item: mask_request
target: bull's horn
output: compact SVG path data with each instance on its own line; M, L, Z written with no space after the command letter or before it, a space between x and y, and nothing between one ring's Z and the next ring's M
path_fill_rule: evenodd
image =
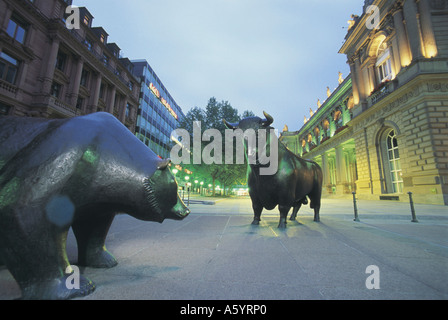
M264 126L266 126L266 127L271 125L274 121L273 117L264 111L263 112L264 116L266 117L266 121L264 122Z
M166 159L159 162L157 169L158 170L165 170L170 163L171 163L171 159Z
M239 126L236 124L227 122L224 118L223 120L222 120L225 126L229 129L235 129Z

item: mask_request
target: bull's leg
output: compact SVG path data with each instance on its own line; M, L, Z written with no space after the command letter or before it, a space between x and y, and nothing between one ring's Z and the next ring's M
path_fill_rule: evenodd
M109 251L105 248L105 242L107 234L115 216L116 215L112 213L105 214L96 216L92 214L85 214L83 219L74 222L72 227L77 240L78 248L78 265L100 268L110 268L117 265L117 261Z
M254 218L252 224L253 225L259 225L259 224L261 220L261 214L263 210L263 206L257 202L256 201L252 201L252 206L254 213Z
M320 222L320 213L319 215L320 209L320 205L316 206L314 208L314 221L316 222Z
M302 203L303 202L300 202L296 204L293 208L293 213L291 215L290 219L291 221L295 221L297 216L297 214L301 207Z
M321 205L320 196L320 194L317 195L312 197L310 197L311 202L309 207L314 209L314 221L316 222L320 222L320 213L319 215Z
M289 210L290 212L291 206L287 206L279 205L280 216L280 220L279 223L278 228L283 229L285 229L287 224L287 217Z

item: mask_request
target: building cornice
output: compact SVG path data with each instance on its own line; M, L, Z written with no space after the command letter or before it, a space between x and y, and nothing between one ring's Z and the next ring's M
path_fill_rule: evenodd
M301 127L296 133L301 134L307 131L316 125L322 117L324 115L330 110L339 99L351 89L352 85L352 79L350 73L344 80L333 92L330 96L322 105L316 112L308 121L308 122Z

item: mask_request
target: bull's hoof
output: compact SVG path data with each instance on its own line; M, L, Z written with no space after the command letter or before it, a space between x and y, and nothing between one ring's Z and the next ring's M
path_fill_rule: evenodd
M83 297L89 295L95 291L95 284L87 278L79 274L79 281L75 284L70 277L74 275L66 275L58 279L43 282L31 285L22 289L22 299L27 300L65 300Z
M296 220L296 216L291 216L290 219L290 221L295 221Z
M258 220L254 219L251 224L254 225L259 225L260 224L260 220Z
M115 267L118 263L114 256L111 254L106 250L102 250L102 251L91 254L87 256L85 260L82 260L78 261L79 265L88 267L97 268L110 268Z
M280 221L279 225L278 226L279 229L286 229L286 225L287 225L286 221Z
M320 222L320 218L314 218L314 222Z

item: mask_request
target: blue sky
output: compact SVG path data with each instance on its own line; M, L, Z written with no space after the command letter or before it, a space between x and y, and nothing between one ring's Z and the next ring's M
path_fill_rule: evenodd
M173 97L186 113L194 106L205 108L210 97L216 97L219 101L226 100L241 113L245 110L250 110L261 117L263 109L275 118L274 126L281 131L286 123L291 131L299 130L303 123L304 116L309 117L309 108L317 108L317 99L325 101L327 85L332 90L338 86L338 71L342 72L344 77L349 73L346 56L338 53L344 39L351 13L361 15L363 0L314 1L296 0L192 0L188 1L174 0L74 0L73 5L86 6L94 17L93 26L102 26L109 34L109 42L116 42L125 57L132 59L147 59Z

